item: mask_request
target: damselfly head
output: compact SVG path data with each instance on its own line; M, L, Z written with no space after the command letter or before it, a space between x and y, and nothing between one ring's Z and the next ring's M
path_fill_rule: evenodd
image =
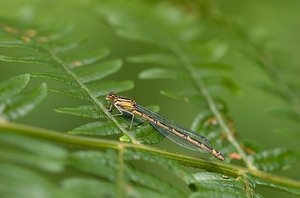
M116 96L115 93L111 92L110 93L106 95L106 100L111 101L113 101L114 100Z

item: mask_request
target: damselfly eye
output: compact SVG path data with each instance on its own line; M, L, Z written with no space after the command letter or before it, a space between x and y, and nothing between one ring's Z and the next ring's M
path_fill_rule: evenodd
M110 93L106 95L106 100L110 100L108 101L114 100L115 96L116 95L112 92L110 92Z

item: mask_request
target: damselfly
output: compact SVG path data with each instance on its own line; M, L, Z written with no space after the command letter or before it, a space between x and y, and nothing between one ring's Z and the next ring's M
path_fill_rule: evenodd
M184 127L157 114L148 109L137 104L134 100L126 98L120 97L112 92L106 95L106 100L113 102L108 110L111 112L113 105L118 109L120 113L113 116L122 115L124 111L132 115L131 123L129 128L131 129L135 114L149 121L152 126L163 135L172 141L179 145L191 150L198 151L205 151L210 153L220 160L226 160L223 154L219 152L212 148L209 142L205 137L200 135L195 132Z

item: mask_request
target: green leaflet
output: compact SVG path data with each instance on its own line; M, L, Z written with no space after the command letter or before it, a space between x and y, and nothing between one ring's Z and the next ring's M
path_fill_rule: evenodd
M99 109L99 106L97 105L81 105L83 106L69 107L63 107L55 109L56 112L73 115L85 117L89 118L93 118L97 119L100 118L105 118L107 117L103 110Z
M224 76L221 77L217 76L207 76L203 78L203 80L208 87L207 89L212 92L213 91L217 91L222 87L223 87L227 89L233 93L237 93L240 92L240 89L238 85L233 81L229 78Z
M83 40L81 41L74 41L63 43L56 44L58 43L56 43L51 45L50 43L49 46L51 46L51 50L56 54L59 54L68 52L75 49L80 46L83 41Z
M14 39L5 40L1 40L0 43L0 47L5 48L17 48L31 51L36 52L40 51L44 51L44 49L40 46L34 45L34 44L30 42L26 42L23 40L14 40L17 38L12 38ZM4 60L6 57L8 60L8 61L12 59L10 58L17 58L15 57L3 56Z
M221 41L216 40L212 40L203 44L195 43L188 45L187 53L189 57L189 58L192 62L198 64L196 63L210 62L217 61L224 57L227 52L228 48L228 45L225 43Z
M294 163L298 162L300 157L294 151L283 148L275 148L277 149L267 150L263 151L250 156L249 157L254 163L257 168L261 170L266 172L270 172L289 169Z
M31 167L35 169L38 169L52 173L58 173L63 171L64 167L63 168L64 162L62 159L54 158L50 158L46 156L39 156L35 154L29 153L22 151L17 151L10 149L6 148L4 152L4 150L0 150L0 156L6 160L7 161L14 163L16 163Z
M33 78L44 78L59 81L57 82L61 82L65 84L74 86L75 87L80 87L79 83L77 82L69 76L65 74L57 73L43 72L45 73L32 73L29 75Z
M13 62L22 63L26 63L42 65L54 67L58 68L57 63L56 63L52 60L47 57L12 57L1 55L0 57L0 61Z
M148 188L138 187L134 187L134 185L129 185L128 191L126 191L128 197L140 197L145 198L152 197L163 198L167 198L170 197L166 194L165 194L151 190L147 189Z
M135 84L131 81L123 81L119 82L113 81L107 81L100 84L96 84L96 83L88 85L87 86L93 96L97 97L104 96L108 93L112 91L116 92L116 93L129 90L133 88ZM55 90L51 90L51 91L76 98L82 99L84 100L93 101L93 100L89 94L85 90L79 89L62 89L64 90L58 89L53 89Z
M93 174L94 175L99 176L106 179L110 181L116 181L116 172L115 170L117 166L118 162L117 155L116 151L112 150L109 150L105 152L97 151L81 151L75 152L70 154L68 162L69 165L74 168L81 171Z
M224 71L228 71L232 70L232 66L227 64L216 62L200 62L202 63L195 64L195 68L200 70L198 71L200 72L207 69L209 70Z
M126 171L133 183L134 182L140 184L147 187L155 190L163 194L164 196L169 197L185 197L185 196L180 190L163 180L152 175L148 173L137 170L132 167L128 166L127 167Z
M278 107L274 108L268 109L268 112L272 115L278 118L283 118L297 122L299 122L300 118L294 110L286 108L279 108Z
M45 198L54 196L54 192L55 186L48 180L41 175L33 171L26 168L17 166L12 164L0 163L0 176L1 190L2 194L1 197L6 198L16 198L20 197L27 198Z
M200 189L213 190L221 192L233 193L234 194L240 195L244 195L243 184L240 180L236 181L231 177L227 179L223 177L223 175L217 173L207 172L200 172L188 175L184 178L184 179L187 184L194 184L196 189Z
M207 103L205 99L202 95L197 92L193 91L168 91L162 90L161 93L162 94L174 99L188 103L204 108L206 108L208 107Z
M122 37L132 40L136 40L148 43L154 43L154 40L149 38L150 37L144 36L143 37L140 33L139 35L136 30L121 29L116 32L116 33Z
M227 89L233 93L239 93L241 90L238 84L234 82L234 81L227 77L224 77L223 75L221 83L223 87L227 88Z
M74 25L70 24L61 24L57 27L51 28L53 29L46 30L45 35L46 33L47 42L53 43L54 42L58 42L60 40L65 38L71 34L74 30Z
M187 175L187 173L184 167L180 164L175 161L169 159L158 155L154 155L150 153L141 151L134 151L130 149L126 149L125 153L124 151L124 156L126 160L143 160L155 164L159 165L171 173L175 175L180 178L182 178Z
M96 63L101 60L105 57L110 53L108 49L104 48L103 48L96 50L96 51L89 54L83 55L77 55L73 57L72 56L62 57L62 60L67 63L65 64L71 69L80 67L93 64Z
M127 58L128 60L129 61L133 63L145 63L158 65L165 66L176 67L180 66L179 61L176 57L171 54L142 54L144 55L139 55L131 56Z
M270 182L262 178L261 178L248 174L247 176L250 181L255 185L263 186L266 187L270 187L275 189L280 190L291 193L296 195L300 195L300 190L295 188L282 186L282 185Z
M0 101L4 100L7 98L17 95L26 87L29 82L30 78L29 74L23 74L25 75L20 75L7 80L0 83Z
M93 102L93 100L90 95L83 90L79 89L49 89L50 92L58 93L60 94L74 98L85 100L92 102Z
M72 177L74 178L69 178L62 181L61 184L62 188L67 191L70 192L70 197L77 198L81 198L86 197L90 198L109 197L116 197L116 186L112 183L111 183L97 179L92 178L88 178Z
M283 135L290 136L300 137L300 128L283 128L279 129L275 129L275 133L276 132Z
M136 139L139 143L146 144L156 144L160 142L164 139L164 136L162 135L157 131L156 131L154 127L147 123L140 126L134 127L134 130L131 130L130 132Z
M191 198L205 198L210 197L227 198L238 198L245 197L243 193L226 192L218 191L214 190L201 189L201 191L198 191L193 193L188 197Z
M2 119L9 120L14 120L27 114L34 109L35 105L36 106L46 97L47 93L47 85L43 82L41 85L30 91L12 98L7 99L2 103L3 107L1 114Z
M73 70L74 72L81 82L86 83L99 80L107 76L116 72L120 69L122 65L122 61L119 59L115 59L117 60L112 60L105 62L102 63L98 65L87 66L83 67L79 67Z
M281 98L284 97L275 87L273 87L267 83L263 82L255 82L254 85L255 87L259 88L264 91L270 94L281 97Z
M196 198L201 197L237 197L235 198L242 197L247 197L246 193L245 192L245 183L243 182L250 182L248 181L242 181L242 179L237 180L234 178L223 175L217 173L207 172L200 172L188 175L184 178L185 182L191 186L191 187L200 191L193 193L190 197ZM247 189L248 193L255 197L263 197L257 193L250 188L251 189ZM247 186L251 186L251 184L249 185Z
M105 136L110 135L121 134L122 132L120 129L116 128L116 127L115 123L110 120L106 120L108 121L101 121L93 122L85 124L73 129L67 133L74 134L90 135L95 136ZM127 127L125 123L121 123L123 127Z
M183 71L173 69L161 68L151 68L143 71L139 74L139 78L144 79L165 79L180 80L188 82L190 81L188 75Z
M127 81L119 81L121 82L108 81L104 82L99 85L100 84L93 84L88 86L88 87L94 96L99 97L99 96L103 96L112 91L117 92L115 93L126 91L131 89L135 86L134 85L133 81L129 81L129 80Z

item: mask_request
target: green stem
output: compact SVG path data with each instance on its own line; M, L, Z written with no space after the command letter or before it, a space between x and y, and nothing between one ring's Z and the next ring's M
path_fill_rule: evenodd
M254 197L251 195L251 191L248 181L247 175L245 172L243 175L244 189L245 187L245 194L247 198Z
M209 171L218 172L224 174L230 175L236 177L249 173L255 176L262 178L266 180L286 187L290 187L300 189L300 182L295 180L275 175L262 172L262 171L244 168L236 165L226 164L222 162L209 160L197 157L188 156L175 153L169 152L152 147L140 144L136 144L124 143L109 140L92 138L70 135L54 131L25 125L1 120L0 123L0 132L10 132L14 133L23 134L34 137L41 138L75 146L80 147L97 149L110 148L118 150L122 149L122 147L127 148L133 148L139 150L146 151L154 154L158 154L175 160L185 165L192 167L200 168Z
M118 171L117 190L118 198L123 198L124 196L124 151L125 147L121 144L119 144L118 162Z
M122 132L128 136L133 143L138 144L140 143L124 128L118 122L109 112L105 107L90 90L77 76L73 71L69 69L61 59L47 46L43 46L45 49L57 63L61 65L61 66L66 72L67 73L74 78L75 81L80 85L82 89L84 89L87 93L93 100L104 112L117 126Z
M246 165L249 169L256 170L256 168L253 164L248 158L248 157L239 144L231 132L229 128L225 123L220 112L218 110L213 99L210 94L206 88L205 84L202 81L197 74L197 72L186 56L180 50L174 49L174 53L179 57L180 57L185 67L195 82L201 94L202 93L203 94L207 101L210 109L211 111L214 115L221 128L226 134L228 140L236 149L241 156L244 161Z

